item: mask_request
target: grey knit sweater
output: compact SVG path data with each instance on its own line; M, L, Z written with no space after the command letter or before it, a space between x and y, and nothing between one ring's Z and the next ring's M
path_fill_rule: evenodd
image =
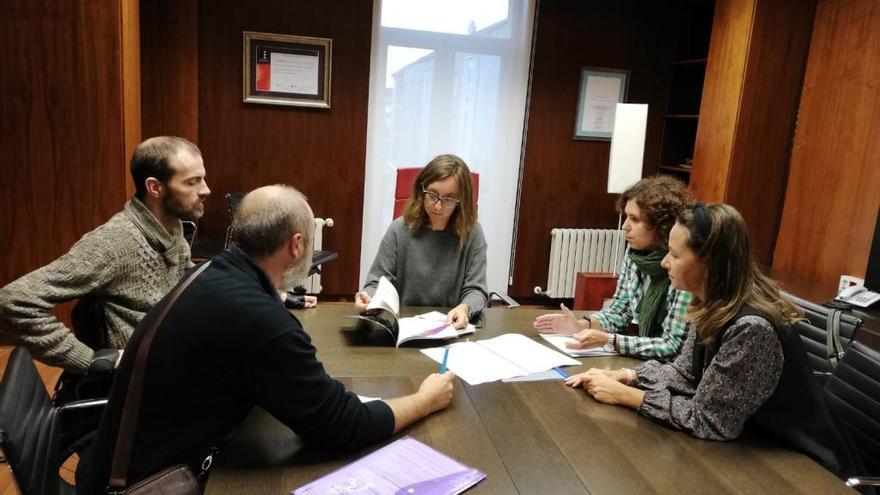
M133 198L123 209L104 224L86 234L65 254L51 263L12 282L0 290L0 337L17 345L27 346L36 358L48 364L79 372L87 371L94 351L78 340L50 311L56 304L89 295L96 296L105 316L109 346L122 349L144 314L172 288L191 264L189 247L183 238L180 226L169 232L140 200Z
M463 246L451 225L444 231L434 231L424 226L417 229L407 228L402 217L393 221L384 237L368 275L364 289L371 297L374 293L381 275L385 275L399 292L401 306L433 306L454 307L461 303L467 304L472 313L483 311L488 297L486 275L486 242L481 226L476 222Z

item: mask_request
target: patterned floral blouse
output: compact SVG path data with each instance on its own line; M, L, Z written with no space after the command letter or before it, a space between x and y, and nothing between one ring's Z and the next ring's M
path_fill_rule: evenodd
M687 336L680 355L671 363L648 361L636 366L638 377L636 386L646 391L638 413L673 428L684 431L698 438L713 440L730 440L740 436L745 423L774 392L783 368L783 351L775 329L767 320L758 316L748 315L740 318L725 331L720 348L712 361L705 369L701 380L697 383L691 366L696 334L689 323Z

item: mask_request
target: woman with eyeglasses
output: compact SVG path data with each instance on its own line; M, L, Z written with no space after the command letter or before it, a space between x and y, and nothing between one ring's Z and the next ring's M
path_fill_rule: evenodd
M679 180L664 174L643 179L627 189L618 199L617 207L626 217L623 227L629 246L610 307L579 321L563 304L561 313L539 315L532 324L539 332L571 334L576 341L567 345L574 349L603 348L607 351L642 358L670 360L679 352L685 335L684 315L690 300L690 294L670 286L666 271L659 265L666 254L669 234L677 215L691 204L688 187ZM632 325L638 328L634 335L628 333Z
M793 304L781 296L777 284L761 272L752 256L745 222L737 210L727 204L698 204L679 215L669 237L669 251L662 262L673 287L693 293L693 301L687 312L688 332L682 351L673 363L646 361L631 369L609 370L593 369L566 379L566 385L582 387L599 402L628 407L653 420L701 439L730 440L739 437L748 420L762 431L778 437L809 454L831 470L839 473L853 466L854 461L835 428L820 390L816 387L798 334L790 327L802 317L802 312Z
M484 310L488 297L486 274L486 243L482 229L476 219L472 179L467 164L456 155L447 154L438 156L429 162L416 178L411 195L406 204L403 216L394 220L382 240L363 289L355 295L355 307L360 314L365 310L375 292L380 276L386 276L398 290L401 306L437 306L452 307L447 316L447 323L463 329L468 323L470 316Z

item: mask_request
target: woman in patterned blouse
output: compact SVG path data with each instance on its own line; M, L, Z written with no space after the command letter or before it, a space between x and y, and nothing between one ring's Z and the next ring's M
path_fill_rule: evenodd
M684 318L691 295L670 285L666 270L659 265L666 254L669 234L677 216L690 205L690 194L682 182L669 176L659 175L641 180L624 192L618 200L617 208L627 216L623 226L629 247L610 307L579 321L565 306L561 304L562 314L543 314L534 321L534 327L541 332L572 334L577 341L567 345L574 349L584 349L604 346L606 350L637 357L668 360L673 358L681 347L685 334ZM623 335L633 322L638 326L638 335Z
M746 225L740 215L733 207L723 204L698 204L680 215L670 234L669 252L663 261L673 287L691 292L694 299L687 316L689 330L681 354L671 363L643 362L633 370L623 369L615 371L592 369L568 379L566 385L585 388L597 401L629 407L654 420L702 439L727 440L739 437L746 422L774 393L783 371L783 348L775 326L792 326L802 315L798 308L781 297L775 283L760 272L751 255Z

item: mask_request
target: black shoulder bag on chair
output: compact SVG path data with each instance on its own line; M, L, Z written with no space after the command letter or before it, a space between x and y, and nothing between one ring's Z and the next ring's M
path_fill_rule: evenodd
M106 493L112 495L196 495L201 493L198 482L187 465L176 465L161 471L127 488L127 480L143 389L145 365L154 336L169 310L192 281L210 265L210 261L206 261L181 284L167 300L159 315L146 330L137 351L128 386L113 457L110 480Z

